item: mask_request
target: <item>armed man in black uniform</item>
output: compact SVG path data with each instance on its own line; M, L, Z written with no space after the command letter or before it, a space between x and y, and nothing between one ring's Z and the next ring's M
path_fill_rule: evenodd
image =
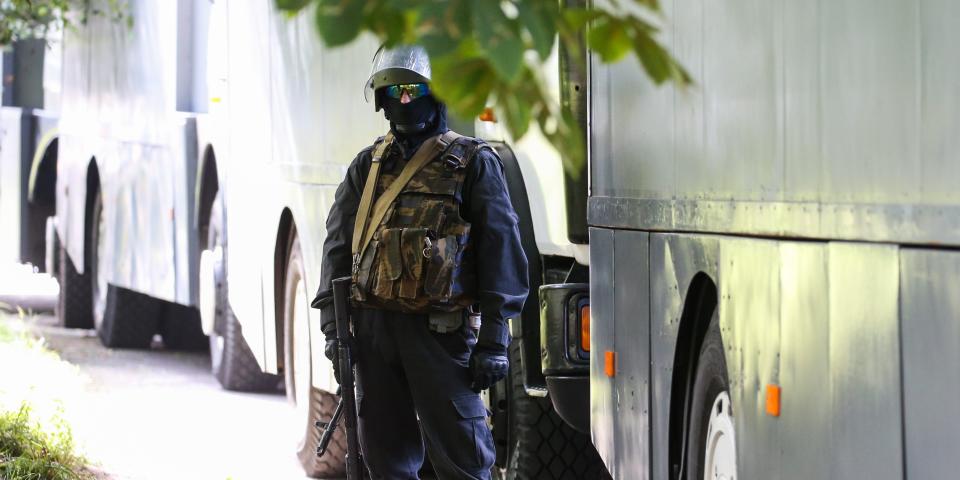
M353 276L352 313L355 328L360 436L363 455L374 479L417 479L426 452L441 479L488 479L496 453L479 392L505 377L508 369L509 318L518 318L528 292L527 260L522 250L517 217L510 200L499 155L485 142L456 134L447 128L445 106L431 94L429 58L420 46L403 46L377 51L366 92L390 122L390 131L356 156L339 188L327 220L320 289L312 305L321 309L322 327L327 339L326 355L336 364L336 344L331 285L334 278Z

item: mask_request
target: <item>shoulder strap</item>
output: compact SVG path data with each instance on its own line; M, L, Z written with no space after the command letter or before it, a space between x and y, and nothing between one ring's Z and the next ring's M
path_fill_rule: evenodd
M399 176L394 180L381 197L377 199L372 212L363 222L366 226L358 233L355 226L354 245L353 252L355 265L357 265L360 256L372 239L377 227L382 220L390 206L402 190L411 179L417 173L451 143L462 136L452 131L447 131L446 133L430 138L423 143L411 159L404 167ZM360 225L360 215L366 213L359 210L356 225Z
M394 137L393 132L389 131L381 140L374 149L372 156L371 166L369 170L360 201L354 227L352 242L352 252L355 258L355 264L357 260L356 256L362 235L368 225L369 215L377 183L378 183L381 160L387 149L393 143Z

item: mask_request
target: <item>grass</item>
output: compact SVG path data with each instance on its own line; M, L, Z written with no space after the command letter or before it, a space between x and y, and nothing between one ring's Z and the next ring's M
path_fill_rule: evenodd
M9 402L0 402L0 479L19 480L85 480L95 478L86 468L87 460L76 452L70 427L62 418L61 411L48 415L36 415L30 401L21 401L19 408L10 408ZM24 362L60 362L55 353L45 349L40 341L35 340L21 329L13 329L7 317L0 316L0 345L5 361L14 357ZM9 385L0 384L0 396L17 391ZM38 416L46 420L42 423L37 420Z
M61 423L49 431L41 428L39 424L31 420L31 407L24 403L19 411L0 413L0 478L28 480L69 480L94 478L85 470L86 460L75 453L73 439L68 425Z

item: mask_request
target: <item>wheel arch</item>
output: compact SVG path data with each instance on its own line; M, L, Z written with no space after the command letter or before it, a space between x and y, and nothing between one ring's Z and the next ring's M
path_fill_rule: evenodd
M28 201L32 203L39 202L44 203L49 199L54 206L56 202L55 188L56 188L59 139L55 131L50 131L42 137L33 157L28 183Z
M290 208L284 206L278 223L274 254L273 298L274 312L277 372L283 372L285 361L285 348L284 341L285 329L283 316L286 269L293 239L297 234L297 226Z
M101 191L102 186L100 174L96 157L91 157L87 166L85 199L84 208L84 219L83 256L84 272L88 272L89 266L87 263L92 245L88 245L88 240L93 227L92 222L93 211L96 197Z
M518 217L522 248L527 257L529 290L527 299L521 314L522 320L518 326L513 326L511 333L521 339L522 349L521 361L523 368L525 386L543 387L544 394L546 382L541 370L540 359L539 289L543 282L543 262L536 241L527 189L519 162L510 145L500 142L490 142L501 158L505 178L512 205Z
M669 406L669 463L672 476L683 463L685 453L684 448L689 422L689 404L692 395L693 379L699 359L699 353L715 310L718 306L718 292L717 283L708 274L701 271L695 274L690 282L685 298L679 326L674 357Z
M207 230L209 226L211 208L219 189L219 177L216 154L213 146L208 144L204 148L200 163L200 169L197 176L194 195L196 208L195 213L194 223L198 230L198 236L202 250L207 240Z
M26 188L26 204L22 206L22 230L20 236L20 261L32 263L45 271L50 270L51 263L46 257L53 252L48 252L48 218L56 216L57 198L56 190L57 178L58 142L54 131L50 131L42 136L32 158Z

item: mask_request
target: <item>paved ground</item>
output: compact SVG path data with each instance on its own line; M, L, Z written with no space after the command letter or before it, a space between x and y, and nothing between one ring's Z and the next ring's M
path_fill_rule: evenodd
M71 426L78 446L92 460L99 463L107 479L305 479L295 456L291 432L296 428L292 409L280 391L275 394L244 394L223 391L209 371L209 355L164 351L111 350L102 346L92 331L60 329L51 313L27 319L28 329L45 340L47 346L77 368L58 369L69 373L47 374L44 370L32 371L30 364L20 367L36 396L60 396L64 417ZM2 365L5 374L16 365Z
M40 317L32 329L44 338L49 348L58 352L63 360L77 366L80 374L86 378L80 391L63 400L67 418L73 428L75 439L90 458L100 463L103 471L118 479L288 479L304 479L294 455L289 433L292 427L291 410L282 394L242 394L222 390L209 372L209 356L202 354L161 351L110 350L103 347L91 331L67 330L49 325L55 322L54 317Z
M118 478L279 479L304 477L293 454L293 446L287 435L292 425L291 410L282 394L243 394L223 391L209 372L208 355L161 351L110 350L102 347L92 332L79 336L75 331L39 327L50 348L60 353L61 358L79 367L79 371L89 377L83 392L65 405L78 442L91 458L100 462L103 470Z

